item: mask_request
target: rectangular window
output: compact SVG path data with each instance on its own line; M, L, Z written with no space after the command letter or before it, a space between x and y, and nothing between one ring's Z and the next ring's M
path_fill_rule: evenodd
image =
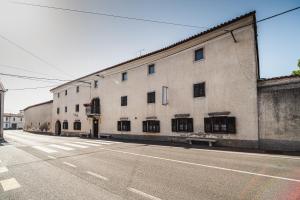
M204 124L205 132L208 133L236 133L236 126L235 117L222 116L219 116L215 117L210 117L204 118Z
M81 130L81 122L79 121L75 121L73 125L73 129L76 130Z
M76 92L79 93L79 86L76 87Z
M147 95L147 103L155 103L155 92L148 92Z
M13 117L13 121L15 121L15 117Z
M122 81L126 81L128 79L127 74L127 72L123 72L122 75Z
M155 65L153 64L149 65L148 66L148 72L149 76L150 74L154 74L155 72Z
M121 99L121 106L127 106L127 96L122 96Z
M57 97L59 98L60 97L60 93L57 93Z
M131 127L130 126L130 121L118 121L117 128L118 131L130 131Z
M65 121L63 123L63 129L68 129L68 123L69 122Z
M193 132L193 118L174 118L176 119L172 119L171 124L172 122L172 132Z
M158 120L145 120L147 121L143 121L142 124L143 128L143 132L151 132L156 133L160 132L160 121Z
M98 88L98 80L94 80L94 88Z
M60 112L60 109L58 107L57 109L57 114L61 113Z
M65 97L67 94L67 90L65 90Z
M65 112L67 112L67 106L65 106Z
M204 59L204 49L202 48L195 51L195 61L198 61Z
M204 97L205 95L205 82L201 82L203 83L198 83L193 85L194 94L194 98L197 97Z
M76 104L75 107L75 111L78 112L79 112L79 104Z

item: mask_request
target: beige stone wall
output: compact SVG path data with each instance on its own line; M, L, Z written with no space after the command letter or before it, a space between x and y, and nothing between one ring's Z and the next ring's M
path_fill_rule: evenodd
M2 88L2 85L0 81L0 140L3 138L3 122L4 106L4 92L2 91L1 90L4 90L4 88Z
M24 119L25 121L23 129L27 131L42 132L47 132L51 133L53 132L52 125L52 108L53 104L51 103L47 103L45 104L37 105L24 110Z
M90 101L89 93L93 97L101 97L101 122L99 126L100 133L121 134L117 130L117 122L122 117L128 117L131 122L131 131L125 134L137 134L146 135L142 131L142 121L151 116L157 117L161 125L160 132L152 135L169 136L187 136L191 133L172 133L171 128L171 120L175 114L189 114L194 120L194 133L204 133L204 118L210 112L230 111L231 115L237 118L237 134L206 134L206 136L227 139L256 141L258 136L257 93L257 65L255 43L255 34L253 26L247 26L233 32L238 42L234 42L230 33L224 34L225 30L236 28L251 23L254 17L250 16L228 26L192 40L162 52L101 72L103 78L93 75L82 79L86 81L99 80L99 88L92 88L86 87L76 94L76 84L84 85L83 83L73 82L53 90L54 96L53 121L66 119L71 122L78 118L82 121L82 132L89 132L92 125L87 119L84 113L80 112L77 118L72 112L64 113L64 105L73 108L76 103L82 104ZM206 97L193 98L193 83L206 82ZM194 51L199 48L204 48L205 60L194 62ZM162 86L167 86L169 103L166 107L161 104ZM156 91L156 104L147 104L147 95L148 91ZM120 96L128 96L128 107L120 107ZM155 74L151 75L147 74L148 64L155 64ZM121 74L125 70L128 74L128 81L121 82ZM56 107L60 107L61 114L56 116ZM68 87L68 96L64 96L64 91ZM60 99L57 99L57 92L60 92ZM74 127L69 125L70 130Z

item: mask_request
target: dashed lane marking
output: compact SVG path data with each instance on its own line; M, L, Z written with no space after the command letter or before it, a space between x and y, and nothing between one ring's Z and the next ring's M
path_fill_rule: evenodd
M160 198L156 197L141 191L134 188L127 188L128 190L132 192L140 195L146 198L153 200L162 200Z
M96 173L89 171L86 172L86 173L93 176L106 181L109 179L105 177Z
M52 156L46 156L51 159L56 159L56 157Z
M42 146L33 146L33 148L34 148L41 151L48 153L55 153L58 151Z
M115 144L112 142L99 141L95 140L87 140L89 141L85 141L90 143L101 144L106 145Z
M77 166L67 162L63 162L63 164L64 164L71 167L76 168Z
M50 144L49 146L60 149L68 151L75 150L73 148L59 145L55 144Z
M0 167L0 173L3 173L8 171L9 170L5 167Z
M17 182L15 178L11 178L9 179L1 180L0 183L1 184L4 191L7 191L19 188L20 187L21 187L19 183Z
M89 147L77 144L68 143L64 143L64 145L72 146L73 147L83 148L87 148Z
M100 144L96 144L84 142L74 142L76 143L90 146L102 146Z

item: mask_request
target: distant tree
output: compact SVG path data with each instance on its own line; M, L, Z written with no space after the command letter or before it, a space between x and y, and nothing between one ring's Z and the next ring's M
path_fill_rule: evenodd
M296 75L300 76L300 58L298 61L298 67L299 69L298 70L294 70L292 73L292 75Z

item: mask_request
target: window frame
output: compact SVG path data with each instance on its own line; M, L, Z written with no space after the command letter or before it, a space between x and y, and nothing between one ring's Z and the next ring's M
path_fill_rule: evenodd
M94 80L94 88L98 88L98 80Z
M64 130L68 130L68 121L63 121L62 127Z
M81 122L79 121L74 121L73 126L73 130L81 130Z
M205 52L204 47L201 47L194 50L194 62L198 62L204 60L205 58ZM200 52L198 51L202 51L202 58L201 59L197 59L197 52Z
M68 109L66 105L64 108L65 113L67 113Z
M201 97L205 97L206 95L206 86L205 82L199 82L201 83L197 83L193 84L193 97L196 98ZM199 90L196 90L197 89Z
M121 120L117 122L117 130L123 132L130 132L131 130L131 121L129 120Z
M122 72L121 79L123 81L127 81L128 79L128 73L126 72Z
M68 92L69 91L65 90L65 96L67 96Z
M146 121L142 121L142 131L144 132L155 133L159 133L160 131L160 121L158 120L144 120Z
M147 95L147 103L150 104L155 104L156 102L156 92L154 91L150 91L152 92L148 92ZM154 95L154 97L152 96L150 95Z
M190 132L194 132L194 127L193 118L175 118L171 119L171 122L172 132L183 132L185 133Z
M236 117L232 116L213 116L211 117L205 117L204 120L204 130L206 133L223 134L234 134L237 132L236 127Z
M80 106L81 105L77 104L75 106L75 112L79 112L80 110Z
M76 86L76 93L79 93L80 89L80 87L78 86Z
M121 96L121 106L127 106L128 104L128 97L126 96Z
M155 64L152 64L148 65L148 75L151 75L155 74ZM153 71L150 70L153 69Z
M60 114L60 108L58 106L57 111L57 112L55 113Z

